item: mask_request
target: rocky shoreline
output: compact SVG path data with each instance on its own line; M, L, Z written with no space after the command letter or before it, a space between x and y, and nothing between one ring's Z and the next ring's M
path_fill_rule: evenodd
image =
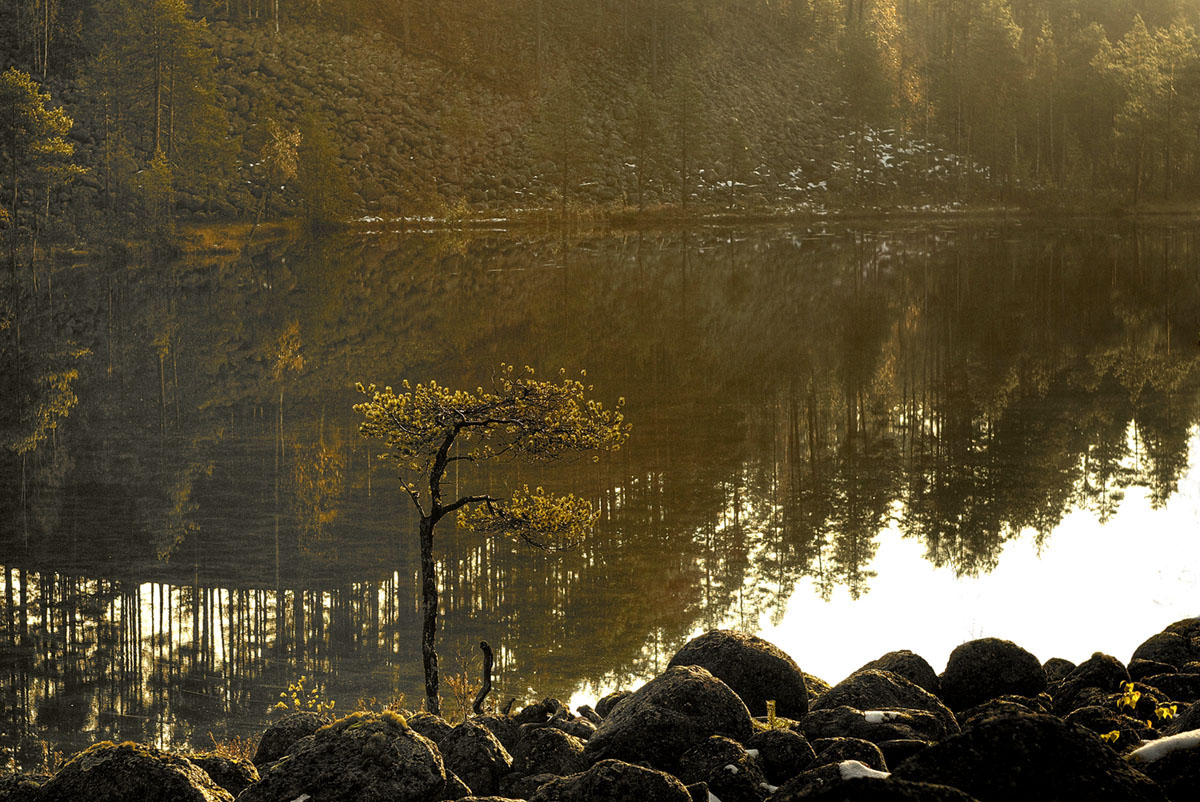
M288 714L264 731L251 761L207 754L180 755L135 744L98 743L72 758L53 776L10 775L0 780L0 802L118 801L261 802L509 802L749 802L927 800L931 802L1091 800L1177 802L1200 799L1200 617L1175 622L1140 645L1127 663L1099 652L1077 665L1057 657L1043 663L1013 642L988 637L957 646L940 675L920 656L906 650L884 654L833 686L805 673L787 654L758 637L716 629L698 637L678 651L665 671L635 692L618 691L572 713L557 699L547 699L512 714L486 713L454 725L434 715L358 712L337 720L308 711Z

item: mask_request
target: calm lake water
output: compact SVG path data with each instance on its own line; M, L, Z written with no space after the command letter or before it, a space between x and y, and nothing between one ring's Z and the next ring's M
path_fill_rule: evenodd
M1111 222L1050 226L1025 223L829 226L562 237L504 233L366 234L259 248L252 257L161 264L87 263L39 272L37 295L22 308L20 358L6 345L5 443L47 435L23 461L8 450L0 462L0 694L5 743L31 731L74 749L102 737L207 746L213 736L256 731L289 679L315 675L343 708L364 697L421 699L415 518L390 469L357 431L355 381L397 384L404 378L476 386L501 362L586 371L602 401L624 396L633 432L626 448L597 464L582 460L539 470L508 464L449 477L463 493L533 482L586 495L603 511L597 530L581 550L554 556L441 528L438 541L444 616L440 637L443 671L467 670L476 687L480 638L497 648L498 698L584 700L650 678L690 636L717 625L759 632L789 651L805 670L834 682L889 649L913 648L940 670L957 642L990 634L1015 640L1039 656L1082 660L1098 649L1126 660L1137 643L1172 620L1200 613L1200 228ZM299 337L303 369L276 371L278 342L287 331Z

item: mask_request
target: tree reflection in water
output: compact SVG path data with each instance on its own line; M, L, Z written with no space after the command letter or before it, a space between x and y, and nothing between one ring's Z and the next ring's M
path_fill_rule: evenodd
M579 551L552 558L458 532L439 555L448 645L496 642L499 694L568 696L582 684L620 683L653 673L697 627L781 621L784 600L805 580L827 597L844 587L856 598L870 591L881 533L891 527L922 544L929 561L970 577L993 569L1006 543L1025 533L1052 549L1054 528L1075 507L1110 520L1128 487L1146 487L1156 507L1176 493L1196 415L1196 321L1200 306L1195 230L1081 225L1064 230L1015 225L914 227L910 230L777 230L558 237L453 234L360 236L261 248L251 259L158 266L87 265L59 271L52 316L25 320L20 355L27 376L62 353L64 314L74 343L97 356L79 364L78 403L61 422L51 444L3 459L0 671L8 735L34 730L75 746L103 737L208 744L208 734L253 730L288 679L319 674L343 706L360 696L419 695L417 559L412 540L394 534L415 523L365 441L354 436L352 379L378 373L470 385L497 362L586 366L599 391L625 396L634 437L617 458L547 474L505 465L461 481L587 488L603 515L594 537ZM303 334L305 374L281 395L269 352L292 325Z

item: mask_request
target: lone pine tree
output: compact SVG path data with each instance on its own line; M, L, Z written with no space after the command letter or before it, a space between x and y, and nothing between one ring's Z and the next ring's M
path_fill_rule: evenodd
M369 399L353 407L363 416L360 434L385 440L386 455L397 464L402 485L418 512L422 590L422 650L427 710L440 712L438 662L435 644L438 608L438 586L433 553L434 529L446 515L457 512L459 526L479 533L509 536L550 551L577 544L598 517L590 502L570 494L558 495L526 486L502 498L485 493L462 495L446 503L441 495L448 465L457 461L476 463L508 457L543 463L586 452L616 451L627 438L629 428L621 414L622 398L611 409L586 396L593 389L561 371L558 381L538 380L529 366L520 371L503 363L492 379L490 389L453 390L434 383L411 385L405 380L402 393L359 384L357 389Z

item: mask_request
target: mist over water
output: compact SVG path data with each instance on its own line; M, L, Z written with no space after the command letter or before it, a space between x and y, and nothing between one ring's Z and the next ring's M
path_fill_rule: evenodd
M415 515L374 443L357 436L354 384L428 380L475 387L502 362L586 372L601 401L625 397L630 443L610 458L533 468L505 462L448 476L464 492L535 483L588 496L603 516L583 548L557 556L440 527L443 671L467 670L475 687L479 639L497 648L498 698L578 698L650 678L691 635L717 625L761 632L830 683L889 649L913 648L939 669L954 644L987 634L1010 638L1039 655L1081 660L1098 648L1125 660L1140 640L1196 609L1200 478L1196 471L1200 318L1200 262L1196 228L1104 223L1052 227L1017 223L746 229L559 237L504 233L366 234L264 247L251 258L162 264L91 263L59 267L26 326L17 365L29 388L3 422L10 443L63 398L52 377L77 369L69 412L30 455L0 460L0 666L6 734L34 731L75 747L104 738L209 745L209 734L255 731L286 684L302 674L319 677L342 709L361 697L420 699L419 596ZM304 364L280 367L281 336L295 335Z

